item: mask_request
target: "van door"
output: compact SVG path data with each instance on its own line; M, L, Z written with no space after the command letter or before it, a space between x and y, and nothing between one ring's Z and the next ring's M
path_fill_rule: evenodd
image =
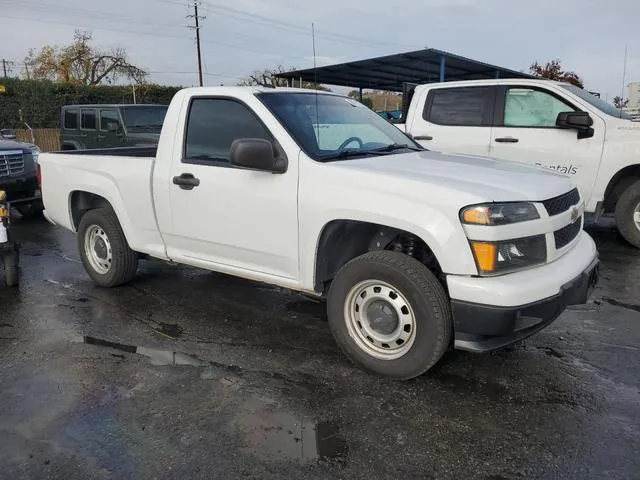
M462 86L460 87L439 87L426 90L426 97L419 100L424 106L421 112L417 110L409 133L413 134L414 139L426 148L441 152L488 156L491 134L491 123L493 119L495 86Z
M581 110L568 100L556 93L543 87L523 86L500 86L496 99L496 123L492 132L490 156L495 158L528 163L552 169L571 176L578 187L584 200L588 201L591 195L599 166L605 135L605 125L602 119L592 115L594 135L588 138L579 139L576 130L555 127L558 113Z

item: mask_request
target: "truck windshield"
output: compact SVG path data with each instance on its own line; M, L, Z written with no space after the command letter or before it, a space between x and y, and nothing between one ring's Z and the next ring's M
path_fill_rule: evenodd
M347 97L311 92L296 92L262 92L257 96L270 110L309 156L318 161L329 161L406 152L424 149L399 129L359 102Z
M161 129L168 107L163 105L155 106L139 106L134 105L122 107L122 115L124 123L128 132L147 132L160 133Z
M633 118L626 113L618 109L614 106L604 101L585 90L571 84L561 84L562 87L580 98L599 110L608 115L619 118L630 120Z

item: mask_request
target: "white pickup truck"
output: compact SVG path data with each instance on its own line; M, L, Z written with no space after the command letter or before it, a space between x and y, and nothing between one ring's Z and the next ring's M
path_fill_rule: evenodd
M77 233L80 256L88 273L99 286L112 287L132 280L142 255L248 278L300 291L325 300L330 327L339 346L357 364L380 374L405 379L419 375L434 365L449 347L483 352L521 340L550 324L568 305L586 302L597 275L598 256L593 240L582 230L584 202L568 177L533 167L486 159L435 153L425 150L404 133L355 100L334 94L307 90L240 87L181 89L170 103L158 146L41 154L39 163L46 214L49 221Z
M532 79L504 79L435 83L417 86L412 93L404 125L398 125L425 147L440 152L479 155L499 159L532 164L554 170L572 177L585 202L585 211L596 219L604 214L614 214L618 230L629 243L640 248L640 123L632 121L630 117L587 91L567 83Z

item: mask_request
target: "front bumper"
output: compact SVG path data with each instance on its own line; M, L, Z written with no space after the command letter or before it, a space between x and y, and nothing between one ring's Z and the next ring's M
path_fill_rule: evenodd
M560 276L562 282L553 295L515 306L510 302L500 305L489 305L466 300L452 298L451 304L454 326L455 349L479 352L494 350L524 339L548 326L570 305L586 303L598 280L599 264L596 253L586 259L582 256L582 261L590 263L580 268L579 273L567 280L562 278L571 267L563 264L569 262L569 257L564 263L562 259L541 268L545 269L554 264L556 270L548 273L547 283L551 283ZM526 286L515 279L511 281L506 274L504 278L511 288L518 284L527 292L534 287L535 282ZM588 241L593 242L587 235L583 233ZM576 267L575 262L571 262L574 270Z
M0 190L3 190L7 192L8 199L11 200L26 196L30 196L39 188L36 174L34 171L33 175L27 175L16 177L6 177L0 178Z

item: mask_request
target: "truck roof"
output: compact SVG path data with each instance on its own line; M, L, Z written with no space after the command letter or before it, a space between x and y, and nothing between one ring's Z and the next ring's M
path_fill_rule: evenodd
M146 107L150 106L165 107L169 106L166 104L142 104L138 103L134 104L128 104L121 103L117 104L74 104L64 105L61 109L78 108L100 108L131 107Z
M284 87L275 87L275 88L259 86L214 86L210 87L189 87L182 90L189 93L201 93L214 95L217 94L229 94L245 92L250 91L248 92L258 93L262 92L266 93L277 92L306 93L316 92L320 94L341 95L336 93L324 90L318 90L302 88Z
M544 79L510 78L502 78L500 79L468 80L464 81L449 81L443 82L422 84L417 86L416 90L420 89L420 90L424 89L446 87L475 86L492 85L541 85L539 86L552 84L557 85L565 85L569 83Z

